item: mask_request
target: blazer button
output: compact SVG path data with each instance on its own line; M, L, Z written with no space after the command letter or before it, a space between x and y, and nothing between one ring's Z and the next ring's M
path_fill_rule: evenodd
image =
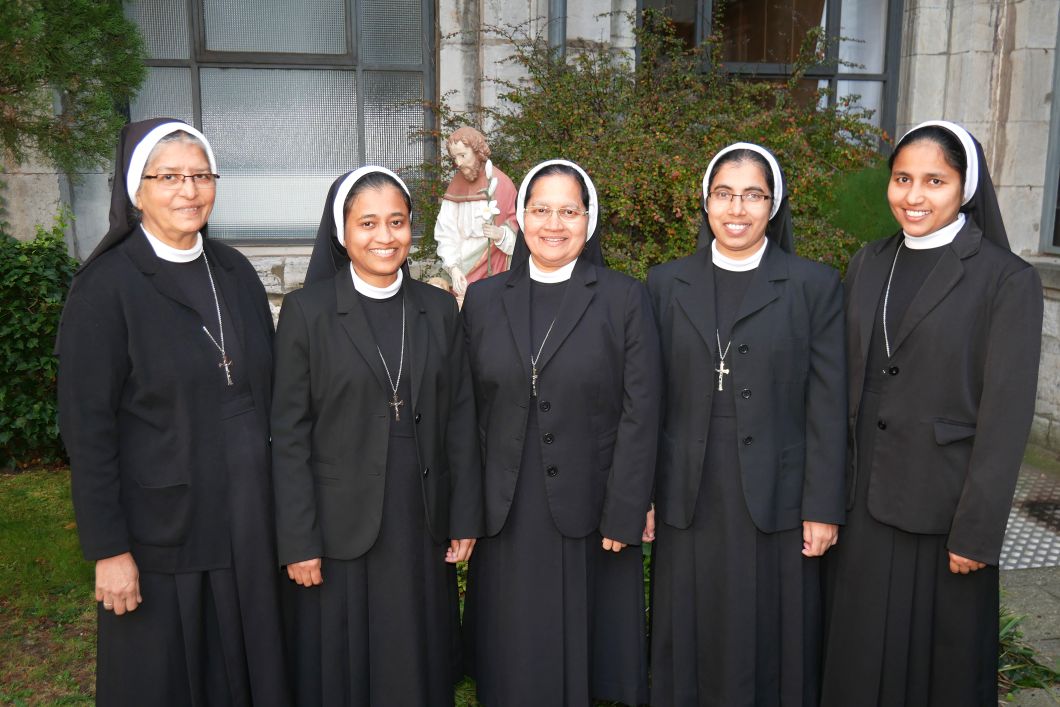
M887 428L887 424L885 420L881 419L879 419L877 423L877 427L881 430L886 430Z
M738 352L741 354L745 354L749 353L749 346L745 344L741 344L738 348Z
M551 433L545 433L542 438L543 442L546 444L552 444L554 441L554 435Z
M429 467L425 467L422 473L424 477L427 477L429 473Z
M419 424L421 420L421 414L417 412L414 417L414 422L415 424Z
M750 446L753 442L753 438L752 436L748 436L743 439L743 444L746 446Z
M891 376L895 376L899 374L900 370L898 366L891 366L887 371Z
M550 401L543 401L539 403L539 409L543 412L548 412L551 407Z
M749 399L751 396L751 390L749 389L743 389L741 392L741 397L744 399Z
M549 477L555 477L558 473L558 468L554 465L550 465L546 467L546 472Z

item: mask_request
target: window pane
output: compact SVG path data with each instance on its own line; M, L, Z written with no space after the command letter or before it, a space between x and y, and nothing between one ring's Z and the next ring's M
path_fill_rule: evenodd
M360 0L357 4L360 9L359 18L359 53L362 63L418 66L423 62L422 9L421 0Z
M251 3L240 0L202 0L207 50L217 51L340 54L346 54L346 35L345 2L341 0L267 0Z
M125 13L128 18L136 23L144 38L149 58L154 59L189 59L188 11L186 0L136 0L125 4Z
M390 72L365 72L364 107L366 161L370 164L378 164L396 170L421 164L425 157L422 140L410 141L410 134L424 127L423 88L423 79L420 73Z
M806 33L814 27L824 27L826 0L734 0L725 4L723 9L717 12L715 18L720 24L723 42L723 61L734 62L792 63L797 56Z
M697 0L644 0L643 5L645 9L654 9L663 11L674 25L677 35L690 50L696 46L696 10Z
M874 112L867 120L870 124L880 127L880 111L882 104L882 95L883 83L876 81L837 81L837 99L841 101L845 98L853 99L852 105Z
M133 121L137 121L155 117L168 117L175 118L194 125L191 79L190 70L185 68L170 68L148 67L146 79L138 94L130 104L130 116Z
M359 165L357 126L356 80L354 71L254 69L201 69L200 76L202 99L203 130L214 146L222 175L215 210L211 220L211 234L223 238L247 238L256 239L310 237L316 232L327 190L334 178Z
M845 66L839 66L840 73L883 73L886 41L886 31L888 15L888 0L880 0L870 3L852 0L843 0L841 7L841 22L839 54L841 62L847 62L863 66L864 68Z

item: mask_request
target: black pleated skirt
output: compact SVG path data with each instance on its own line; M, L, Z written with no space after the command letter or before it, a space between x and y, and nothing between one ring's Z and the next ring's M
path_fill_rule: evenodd
M647 673L645 611L642 555L639 547L629 547L617 553L603 551L599 532L582 538L565 537L556 529L548 503L543 466L537 444L527 444L524 448L514 499L504 529L496 536L479 540L472 558L464 619L464 633L472 663L470 672L476 680L478 700L486 707L587 707L594 698L634 705L647 702ZM539 439L535 406L531 406L526 440Z
M862 706L867 707L981 707L997 705L998 607L998 568L991 566L965 576L949 573L946 536L909 533L874 520L867 508L869 480L880 395L866 389L860 409L857 433L859 475L855 492L855 503L837 544L827 556L825 653L821 704L830 707Z
M378 538L366 555L350 560L322 558L323 585L307 588L288 582L285 591L288 636L292 655L292 675L298 705L366 707L447 707L453 704L454 681L461 671L455 567L444 562L446 547L435 543L428 532L414 438L390 435L381 527Z
M223 421L228 479L232 567L207 571L172 574L140 572L142 603L136 611L119 616L99 608L96 700L98 705L160 706L291 705L284 664L279 593L281 579L276 566L268 453L252 408Z
M754 525L746 505L741 480L735 417L713 415L703 475L692 526L682 530L660 523L653 549L652 630L652 706L661 707L745 706L750 707L816 705L820 628L819 559L802 557L802 528L774 533L763 533Z

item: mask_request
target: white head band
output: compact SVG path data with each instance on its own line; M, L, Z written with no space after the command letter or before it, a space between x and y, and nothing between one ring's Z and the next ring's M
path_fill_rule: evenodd
M704 174L702 183L703 195L703 207L706 208L706 202L710 189L710 178L715 165L723 155L736 150L750 150L762 156L770 166L774 182L771 207L769 218L771 219L777 214L784 197L784 184L780 168L774 157L769 151L758 145L744 142L737 142L722 149L712 158Z
M952 122L935 120L921 123L906 133L897 144L901 144L909 134L921 128L929 126L935 126L943 128L954 134L959 140L966 154L966 167L962 200L962 206L968 203L974 195L978 186L978 174L979 170L978 155L972 136L965 128Z
M516 217L519 227L525 232L524 216L527 191L534 175L546 167L553 165L562 165L572 168L577 171L584 181L589 194L587 235L586 240L591 239L595 231L599 213L599 204L596 189L590 177L580 166L567 160L556 159L542 162L531 169L524 178L520 186L516 203Z
M139 189L149 155L156 145L167 135L177 132L185 132L197 138L204 146L211 172L218 173L216 160L209 142L202 133L195 128L182 122L175 121L162 124L149 131L143 139L134 148L126 175L126 184L127 194L132 204L136 205L136 195Z
M376 172L385 174L394 179L411 199L411 193L402 179L389 169L379 166L368 165L357 169L350 173L340 184L337 190L333 204L333 217L336 228L336 237L341 245L345 246L344 233L344 224L345 220L344 205L347 196L357 182L362 178L370 173ZM412 216L410 212L410 225Z

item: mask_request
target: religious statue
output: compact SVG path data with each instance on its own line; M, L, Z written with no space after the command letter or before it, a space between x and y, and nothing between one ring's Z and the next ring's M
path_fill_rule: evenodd
M491 152L484 135L474 128L464 126L457 129L447 138L447 150L457 171L444 195L436 222L434 235L437 245L437 255L451 278L453 293L461 303L469 283L507 270L515 242L517 226L515 216L516 189L510 178L494 166L489 159Z

